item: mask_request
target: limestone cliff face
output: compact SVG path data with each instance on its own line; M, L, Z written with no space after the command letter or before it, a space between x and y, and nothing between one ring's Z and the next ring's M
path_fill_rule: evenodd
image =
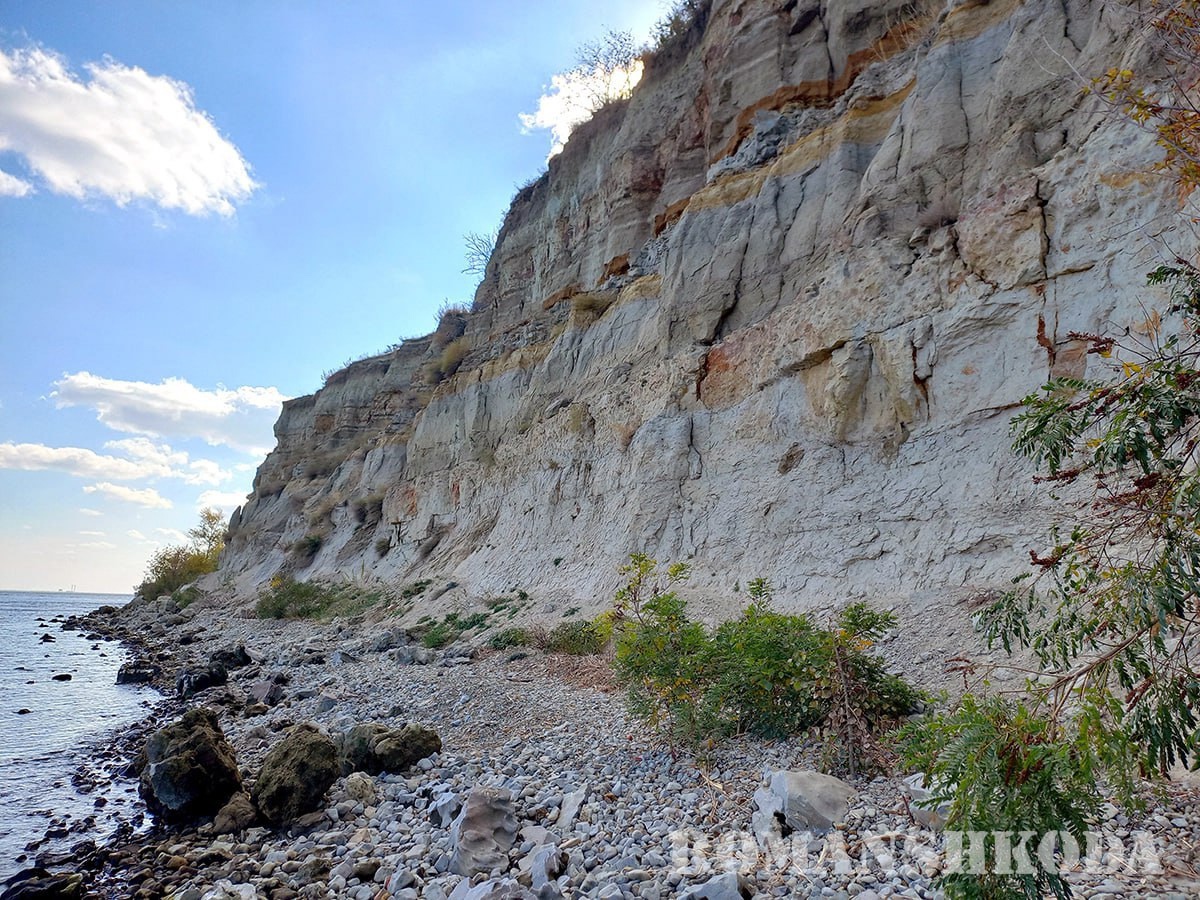
M446 317L437 333L339 371L318 394L288 402L276 427L278 445L258 471L253 495L234 517L221 575L247 593L281 569L305 578L367 577L400 584L431 576L454 581L467 599L523 588L548 607L606 604L631 551L694 563L693 593L735 602L734 584L767 575L785 602L803 607L865 596L918 611L1003 585L1045 533L1048 513L1009 447L1008 423L1020 398L1054 374L1085 373L1089 361L1068 332L1121 329L1141 318L1145 274L1160 251L1153 238L1174 223L1174 201L1143 173L1155 155L1148 139L1080 99L1079 80L1135 53L1129 13L1109 0L957 0L926 4L890 0L716 0L704 25L654 60L632 100L607 108L576 132L545 176L515 197L470 315Z

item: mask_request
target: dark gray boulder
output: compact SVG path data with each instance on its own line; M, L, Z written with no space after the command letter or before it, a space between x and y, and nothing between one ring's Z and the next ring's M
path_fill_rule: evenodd
M0 900L82 900L87 896L82 875L71 873L52 874L43 868L30 868L22 871L8 880L6 888L0 895Z
M440 751L442 745L439 735L434 731L415 724L408 724L398 729L393 729L379 723L362 723L351 728L342 735L339 741L339 760L342 774L361 771L376 775L382 772L401 773L420 760Z
M228 673L224 666L217 664L210 664L207 668L183 671L176 677L176 687L177 695L182 698L187 698L208 688L223 685L228 682Z
M220 666L227 670L237 669L252 664L252 659L243 644L219 649L211 653L209 659L210 665Z
M318 808L326 792L339 775L338 752L334 741L313 724L305 722L293 726L267 755L252 792L252 799L264 818L277 825L282 825Z
M119 668L116 678L116 684L139 684L151 682L161 671L160 667L152 663L140 662L131 662L123 665Z
M200 708L190 710L178 721L151 735L146 744L139 789L149 808L167 820L185 820L215 814L241 786L241 779L233 749L225 738L214 710Z

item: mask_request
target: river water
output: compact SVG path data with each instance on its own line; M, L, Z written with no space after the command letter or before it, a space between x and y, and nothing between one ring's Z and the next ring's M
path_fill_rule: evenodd
M79 631L61 630L64 618L89 612L103 605L122 605L131 598L118 595L0 591L0 811L0 880L31 864L34 853L25 849L28 842L40 840L50 828L58 835L36 849L61 851L86 838L100 841L121 819L129 819L138 806L135 782L120 778L97 789L76 775L102 770L106 743L122 728L144 718L161 695L146 686L116 685L116 674L127 655L119 643Z

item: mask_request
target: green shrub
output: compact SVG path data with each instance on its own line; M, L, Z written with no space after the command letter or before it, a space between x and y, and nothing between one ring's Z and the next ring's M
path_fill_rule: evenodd
M383 598L380 591L365 591L349 584L337 585L320 582L297 582L292 577L274 577L267 590L260 592L254 608L259 618L291 619L302 618L326 618L355 615L376 604Z
M1037 708L1005 697L978 698L968 693L955 711L928 716L898 732L904 762L923 773L936 801L951 803L947 826L958 831L1033 833L1029 846L1037 846L1043 834L1066 830L1084 847L1089 817L1095 814L1100 800L1096 785L1098 759L1086 745L1071 744ZM1070 897L1070 891L1059 874L1035 865L1033 874L955 873L944 876L939 883L948 898L967 900L1025 900L1047 896ZM985 866L989 871L996 865L994 842L987 840Z
M188 585L173 592L171 597L180 609L184 609L188 607L200 597L200 593L195 586Z
M547 632L541 650L579 656L596 654L602 651L606 643L595 623L589 621L562 623Z
M487 612L477 612L464 617L454 612L447 614L440 623L427 620L430 624L418 623L420 636L423 645L432 649L439 649L456 641L466 632L486 628L489 616Z
M385 556L390 552L391 546L391 542L390 538L384 537L375 541L374 548L377 556L381 557Z
M530 636L526 629L518 627L513 627L499 631L490 638L488 643L491 648L497 650L501 650L530 645Z
M414 598L423 593L432 584L432 580L420 580L404 587L401 592L401 598L406 600Z
M759 578L749 585L753 601L740 617L710 630L687 616L685 603L671 587L688 576L687 566L676 564L660 574L656 561L638 553L621 571L631 579L617 594L613 616L616 647L615 668L618 679L626 687L632 711L650 725L687 744L743 732L778 738L821 725L833 750L829 754L830 767L855 773L871 758L875 735L895 718L914 709L920 695L900 679L885 672L883 661L867 653L871 642L894 623L892 617L859 603L847 608L830 629L818 627L803 616L785 615L770 609L770 584Z

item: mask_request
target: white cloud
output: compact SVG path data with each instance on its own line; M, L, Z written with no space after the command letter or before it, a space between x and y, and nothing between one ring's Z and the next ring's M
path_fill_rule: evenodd
M575 126L591 118L593 111L602 104L604 98L626 96L640 80L643 72L643 63L637 58L629 67L608 69L597 67L591 71L575 70L552 77L550 87L539 97L536 112L519 114L523 132L528 133L537 130L550 130L553 142L549 157L561 152Z
M160 534L164 536L173 543L180 544L187 544L191 540L188 535L177 529L160 527L155 529L155 534Z
M74 548L92 550L112 550L117 549L117 545L107 541L93 541L67 545Z
M137 489L105 482L83 487L84 492L90 494L99 494L122 502L126 502L149 508L171 509L173 504L167 499L151 488Z
M0 149L16 152L51 191L80 199L100 195L122 206L136 199L195 215L234 213L234 204L247 198L257 187L239 150L220 134L208 116L196 107L189 85L108 59L85 65L86 82L69 70L63 58L39 47L0 52Z
M117 431L171 438L201 438L213 445L224 445L256 455L265 455L272 446L273 425L285 397L274 387L241 387L230 389L222 387L209 391L199 388L180 378L168 378L157 384L110 379L85 372L64 375L56 384L52 396L59 407L82 406L96 410L100 422Z
M118 451L149 468L158 469L163 477L177 477L190 484L205 485L218 485L230 478L231 474L214 461L205 459L191 460L186 452L173 450L169 445L154 443L148 439L142 437L106 442L105 448Z
M0 196L17 197L22 197L26 196L34 191L33 185L4 171L0 170Z
M86 530L82 530L77 533L82 536L98 537L102 537L106 536L106 533L102 531Z
M129 529L126 533L131 539L139 541L148 541L149 539L141 532L136 529Z
M82 515L89 517L100 517L104 515L101 511L89 508L79 508L78 512Z
M210 490L202 492L198 498L196 504L198 509L203 509L209 507L214 507L224 511L231 512L237 507L245 503L247 494L245 492L227 491L226 492Z
M99 454L89 449L70 447L51 447L39 444L0 442L0 469L31 471L54 470L83 478L128 481L156 478L178 478L189 484L202 485L218 485L231 477L214 462L207 460L190 461L187 453L174 451L167 445L156 445L144 438L109 442L105 447L124 453L124 457Z

